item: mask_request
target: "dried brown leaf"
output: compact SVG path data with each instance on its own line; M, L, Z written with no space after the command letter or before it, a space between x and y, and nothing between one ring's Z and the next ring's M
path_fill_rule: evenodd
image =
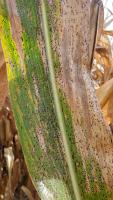
M96 91L99 102L101 106L101 109L103 107L113 92L113 77L112 79L108 81L104 84Z

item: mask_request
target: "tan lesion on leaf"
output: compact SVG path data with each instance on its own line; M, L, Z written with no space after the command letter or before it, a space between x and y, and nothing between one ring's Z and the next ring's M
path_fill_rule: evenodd
M42 128L41 127L37 127L39 128L36 128L36 136L38 140L40 147L46 154L47 152L47 151L44 137Z
M113 154L113 138L110 130L104 119L96 96L95 91L90 75L90 73L87 69L89 64L90 30L89 24L90 16L89 8L90 8L88 1L80 1L68 0L62 2L62 34L60 50L61 52L61 58L62 76L60 84L68 100L73 116L73 120L75 140L77 146L81 153L83 161L92 157L98 163L105 181L108 187L112 188L113 174L113 164L112 160ZM84 6L84 12L81 12L83 4Z

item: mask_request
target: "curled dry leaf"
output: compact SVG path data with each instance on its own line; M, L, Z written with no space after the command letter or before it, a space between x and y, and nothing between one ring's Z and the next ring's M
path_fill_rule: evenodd
M103 27L104 21L104 10L103 6L102 1L98 1L92 0L91 2L90 17L90 31L91 35L90 40L90 56L89 54L90 62L90 66L92 66L93 59L94 55L95 48L97 44L100 39Z
M103 107L111 95L112 95L113 91L113 77L112 79L108 81L104 84L96 91L99 102L101 106L101 109Z
M9 179L7 187L9 191L10 195L11 198L13 196L11 186L11 181L12 171L14 160L14 156L12 147L7 147L9 148L4 148L4 157L6 158L7 168L8 166L8 171Z
M22 187L21 185L21 190L26 194L29 200L34 200L34 199L31 192L28 188L23 185Z

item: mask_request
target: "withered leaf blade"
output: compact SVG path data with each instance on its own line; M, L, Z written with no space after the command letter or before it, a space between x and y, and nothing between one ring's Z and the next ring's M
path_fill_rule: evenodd
M99 41L99 40L101 36L102 31L104 22L104 10L102 1L93 0L91 1L90 14L90 34L91 32L90 37L90 52L89 50L90 54L89 52L90 67L92 67L92 64L94 55L94 51L98 41Z

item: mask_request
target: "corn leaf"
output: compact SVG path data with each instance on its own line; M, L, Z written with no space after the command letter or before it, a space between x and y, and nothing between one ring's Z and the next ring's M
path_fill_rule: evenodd
M2 33L1 35L2 45L7 63L7 68L10 97L19 136L26 162L31 177L36 189L40 196L41 200L72 200L76 199L93 200L106 200L113 195L108 191L108 187L111 188L111 184L113 179L112 146L110 129L105 123L98 103L93 85L87 67L89 63L89 40L90 34L89 30L90 12L90 1L71 1L73 0L61 1L57 0L53 1L19 0L7 0L2 6L0 20L2 27Z

